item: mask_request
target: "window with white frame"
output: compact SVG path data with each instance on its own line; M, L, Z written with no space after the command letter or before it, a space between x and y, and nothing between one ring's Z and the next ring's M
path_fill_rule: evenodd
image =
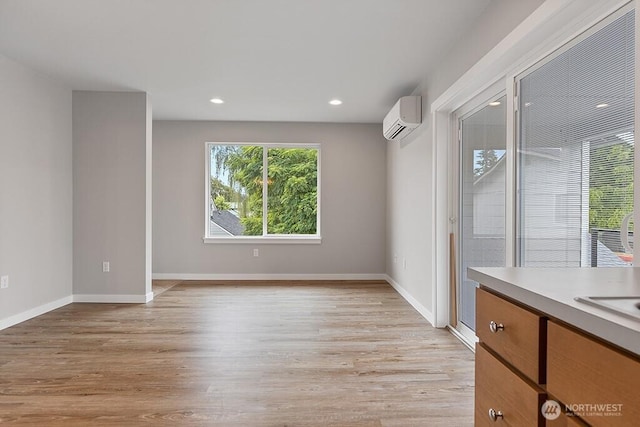
M286 238L303 240L320 237L319 204L319 146L310 144L210 143L206 143L207 160L206 175L206 231L205 240L229 239L239 241L255 238Z

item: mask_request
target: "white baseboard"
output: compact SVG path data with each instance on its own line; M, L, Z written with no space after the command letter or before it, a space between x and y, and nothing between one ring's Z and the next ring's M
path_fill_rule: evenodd
M385 274L385 280L410 304L428 321L435 327L434 318L432 312L419 302L402 287L389 276Z
M199 280L203 281L210 280L386 280L387 276L384 274L195 274L173 273L154 273L152 276L153 280Z
M2 330L69 304L74 303L146 303L152 301L154 297L153 291L143 295L88 295L84 294L68 296L49 303L44 304L4 319L0 319L0 330Z
M0 330L2 330L17 324L33 318L69 304L73 302L73 296L66 296L68 297L61 298L52 302L44 304L34 308L4 319L0 319Z
M73 295L73 302L78 303L147 303L153 299L153 292L144 295L132 294L77 294Z

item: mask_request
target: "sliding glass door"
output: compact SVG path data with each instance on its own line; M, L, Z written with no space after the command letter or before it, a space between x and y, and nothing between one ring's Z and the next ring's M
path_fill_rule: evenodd
M475 339L475 288L479 285L467 278L467 267L517 266L534 267L624 267L633 265L635 121L635 12L629 4L515 77L507 85L514 85L507 95L485 96L500 92L499 83L453 113L457 143L452 146L452 158L450 221L452 225L450 282L451 324L469 344Z
M459 152L457 165L459 188L457 240L459 247L457 269L458 284L457 289L457 321L456 328L463 334L472 336L475 329L475 291L477 283L467 278L467 267L505 266L505 217L506 151L506 97L502 95L483 103L468 113L462 114L459 120Z

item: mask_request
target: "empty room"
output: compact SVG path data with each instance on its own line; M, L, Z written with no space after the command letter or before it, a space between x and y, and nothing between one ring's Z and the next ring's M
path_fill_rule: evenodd
M634 149L638 55L636 0L0 0L0 424L43 426L363 426L635 426L640 413L640 274L634 266L634 224L640 220L635 172L640 156Z

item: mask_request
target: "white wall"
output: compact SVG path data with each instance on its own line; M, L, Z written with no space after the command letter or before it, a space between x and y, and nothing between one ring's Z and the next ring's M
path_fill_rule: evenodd
M248 275L270 277L282 275L380 275L385 273L386 142L382 136L381 125L349 124L181 121L155 121L153 149L153 265L154 277L192 277L222 275ZM207 142L289 142L321 144L321 223L322 241L321 245L245 244L203 244L204 227L205 143ZM260 256L256 259L252 254L254 248L260 248Z
M146 93L136 92L95 92L73 91L73 251L74 255L73 274L73 288L75 301L145 302L151 289L147 252L149 237L146 221L150 215L147 195L150 185L147 181L148 169L147 147L150 149L150 133L148 117L150 110ZM102 273L102 261L110 261L110 273Z
M541 4L543 0L524 0L520 1L494 0L444 59L440 60L438 67L430 72L414 93L423 95L423 116L425 123L399 144L389 144L387 151L388 180L387 185L387 237L386 270L391 279L419 304L430 311L433 305L434 273L432 242L435 238L433 227L434 220L433 211L435 201L432 189L434 184L432 171L436 165L433 155L431 117L429 112L431 103ZM403 262L406 258L406 269Z
M70 301L72 290L72 169L71 90L5 57L0 54L0 275L9 275L9 289L0 289L0 329L22 319L14 317L27 312L34 315Z

